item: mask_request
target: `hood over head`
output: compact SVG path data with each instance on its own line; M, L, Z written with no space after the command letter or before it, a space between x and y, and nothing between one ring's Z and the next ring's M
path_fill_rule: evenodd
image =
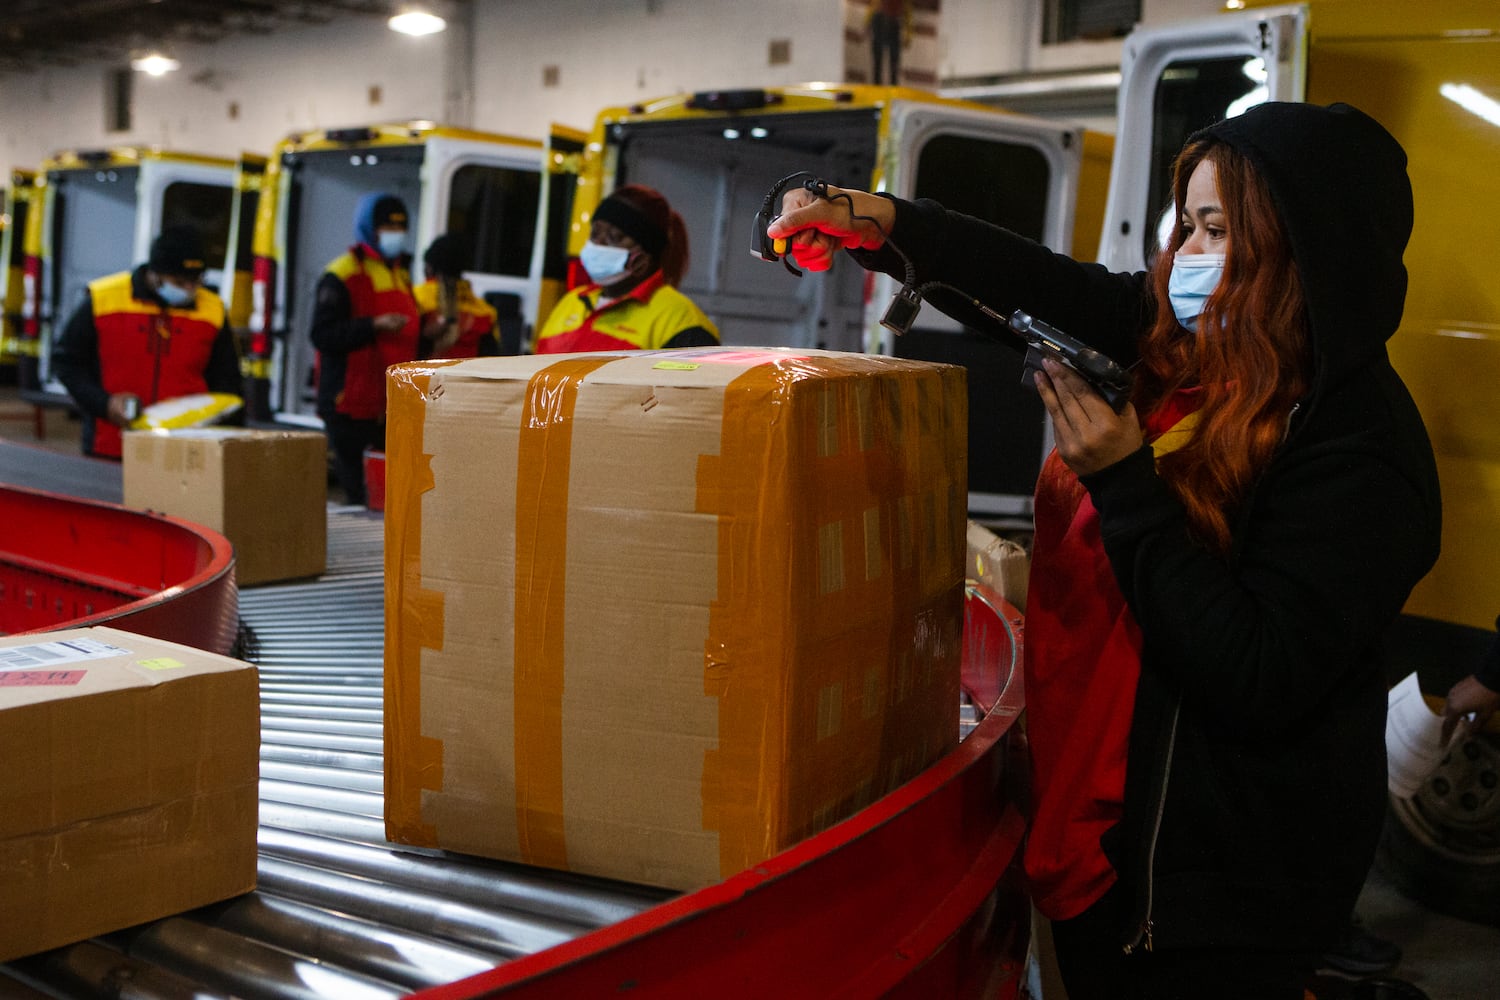
M1196 132L1189 141L1206 138L1221 141L1245 156L1263 177L1280 212L1306 296L1316 370L1323 376L1382 349L1400 323L1408 279L1402 258L1413 225L1413 202L1404 149L1377 121L1352 106L1269 102Z
M376 231L379 226L397 224L409 229L409 220L404 202L397 196L384 192L372 192L363 196L357 205L354 220L355 236L358 241L372 247L378 247Z

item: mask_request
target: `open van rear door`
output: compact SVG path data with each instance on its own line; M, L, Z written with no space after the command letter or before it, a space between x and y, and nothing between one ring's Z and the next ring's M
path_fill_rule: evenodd
M1080 195L1085 134L1076 127L1034 118L910 101L895 101L890 108L888 127L897 154L884 160L878 187L902 198L933 198L950 209L985 219L1064 253L1071 252L1075 209ZM912 330L896 338L877 325L898 287L896 280L882 274L875 279L867 330L872 342L869 349L922 360L961 364L969 370L969 510L977 516L1029 518L1034 484L1051 437L1039 396L1022 385L1022 355L1002 339L1004 331L966 328L929 305L921 308Z
M268 159L258 154L242 153L235 167L233 178L234 191L224 268L224 278L219 291L228 311L229 323L239 337L248 325L251 312L251 280L253 269L253 235L260 194Z
M0 308L4 309L0 322L0 363L9 363L24 354L35 356L35 341L22 338L22 314L25 284L25 236L35 180L32 171L12 170L9 187L5 190L4 216L6 225L0 231Z
M428 139L423 171L418 245L414 246L413 284L425 279L420 257L432 240L445 233L459 238L470 256L464 273L477 296L495 305L505 328L515 331L517 319L536 315L540 282L538 247L545 238L542 225L546 173L539 169L540 153L535 143L510 145L466 139L459 135L438 135Z
M533 272L539 276L538 298L535 312L527 315L524 327L517 331L517 354L523 348L529 349L536 328L543 324L569 285L572 256L570 251L575 198L577 193L587 139L587 133L553 122L550 131L544 161L542 228L533 263ZM501 340L503 353L510 353L510 337L505 328L505 317L501 314Z
M1117 139L1099 260L1113 271L1142 270L1159 243L1164 226L1171 226L1171 164L1190 133L1265 101L1299 101L1305 98L1307 9L1297 5L1220 15L1167 28L1137 29L1128 36L1123 46Z

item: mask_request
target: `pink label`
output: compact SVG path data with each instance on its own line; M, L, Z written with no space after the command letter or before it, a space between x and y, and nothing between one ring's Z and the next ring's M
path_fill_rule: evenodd
M11 687L32 686L77 685L86 674L86 670L9 670L0 672L0 686Z

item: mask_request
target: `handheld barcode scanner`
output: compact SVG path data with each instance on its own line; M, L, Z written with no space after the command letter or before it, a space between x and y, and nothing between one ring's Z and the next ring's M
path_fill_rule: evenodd
M765 262L780 260L789 272L799 277L803 274L786 258L790 242L784 238L773 239L768 236L768 227L775 217L775 204L782 193L795 182L800 181L800 186L823 200L843 200L849 204L851 218L875 222L853 212L853 200L846 194L829 195L827 181L803 170L781 179L769 190L753 222L751 253ZM881 325L898 335L909 332L921 307L921 296L915 285L915 273L909 260L887 237L887 242L906 264L907 277L881 319Z
M1075 371L1119 413L1129 400L1133 380L1129 371L1102 353L1021 310L1017 310L1011 315L1008 326L1025 340L1027 346L1022 379L1023 384L1035 390L1034 373L1041 370L1043 358L1050 357Z
M786 257L790 242L785 238L772 239L768 235L768 227L776 217L775 205L782 193L796 181L801 180L804 188L826 198L826 183L805 171L789 175L774 184L768 192L753 222L751 253L766 262L781 261L786 269L798 278L804 273L793 265Z

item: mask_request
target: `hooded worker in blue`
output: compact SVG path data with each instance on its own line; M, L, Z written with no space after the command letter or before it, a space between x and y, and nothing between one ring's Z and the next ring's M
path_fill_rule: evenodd
M412 290L407 247L409 217L404 201L391 193L366 194L357 205L354 221L355 243L327 267L317 286L311 337L317 351L317 409L326 426L335 461L335 474L349 504L365 503L363 456L366 449L384 451L385 369L418 358L419 314Z

